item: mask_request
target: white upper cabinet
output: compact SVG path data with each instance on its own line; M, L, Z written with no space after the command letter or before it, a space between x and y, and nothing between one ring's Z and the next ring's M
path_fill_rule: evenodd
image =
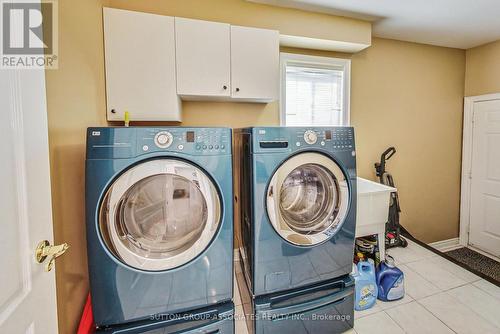
M103 8L106 78L107 114L107 120L123 120L125 111L129 112L131 120L180 121L180 101L176 92L175 37L174 17L108 8Z
M244 101L269 102L277 100L279 96L279 32L273 30L261 29L237 26L231 26L231 94L232 98Z
M177 91L180 96L186 99L193 98L197 99L210 98L222 98L231 96L231 83L230 54L231 50L230 41L230 24L180 18L175 17L175 21L177 72Z
M279 31L236 26L223 23L181 18L110 8L103 8L107 109L107 120L112 121L124 121L124 112L129 111L131 121L181 121L181 99L192 100L209 100L255 102L269 102L279 99Z

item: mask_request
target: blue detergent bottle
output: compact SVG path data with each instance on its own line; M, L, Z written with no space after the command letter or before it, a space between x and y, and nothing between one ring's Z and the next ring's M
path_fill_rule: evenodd
M380 263L377 269L376 275L376 279L378 290L378 299L385 301L391 301L398 300L404 297L405 293L404 282L404 273L398 268L395 265L394 259L390 256L386 256L386 259Z
M371 308L376 302L377 296L377 289L375 273L375 269L373 261L370 259L367 261L360 261L355 268L353 276L355 280L355 310L360 311Z

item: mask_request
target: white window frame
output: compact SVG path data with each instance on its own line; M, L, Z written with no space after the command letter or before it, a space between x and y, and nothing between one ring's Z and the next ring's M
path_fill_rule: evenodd
M286 126L286 69L287 65L291 64L309 67L340 70L344 72L343 95L343 102L342 106L343 118L345 121L344 127L350 125L350 103L351 69L351 60L347 59L296 54L286 53L280 53L280 126Z

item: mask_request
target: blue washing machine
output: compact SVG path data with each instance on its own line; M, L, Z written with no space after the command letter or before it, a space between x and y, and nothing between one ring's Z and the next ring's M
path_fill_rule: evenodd
M147 320L158 315L167 316L210 306L217 313L218 306L232 301L233 255L231 130L223 128L182 128L117 127L113 128L89 128L87 134L86 183L86 218L89 272L93 312L96 324L102 329L114 325ZM224 313L224 305L220 311Z
M241 243L240 252L250 293L254 297L301 288L347 275L351 272L355 237L356 205L356 165L354 131L352 127L254 127L235 131L235 159L240 168L236 171L240 190L236 195L240 225L239 239Z

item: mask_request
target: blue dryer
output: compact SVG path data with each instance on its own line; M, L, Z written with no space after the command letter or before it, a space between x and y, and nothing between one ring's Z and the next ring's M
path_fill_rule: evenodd
M236 171L241 191L236 194L240 226L239 238L241 242L240 253L244 267L244 271L251 294L255 297L278 292L291 290L338 278L351 272L354 247L356 212L356 165L354 131L352 127L256 127L235 130L235 159L240 168Z
M210 306L213 314L218 313L219 306L231 301L233 282L232 166L231 145L231 130L223 128L182 128L117 127L113 128L89 128L87 134L86 183L86 219L90 283L94 318L99 328L149 319L160 316L168 318L175 314ZM220 312L224 314L226 306L220 306Z

